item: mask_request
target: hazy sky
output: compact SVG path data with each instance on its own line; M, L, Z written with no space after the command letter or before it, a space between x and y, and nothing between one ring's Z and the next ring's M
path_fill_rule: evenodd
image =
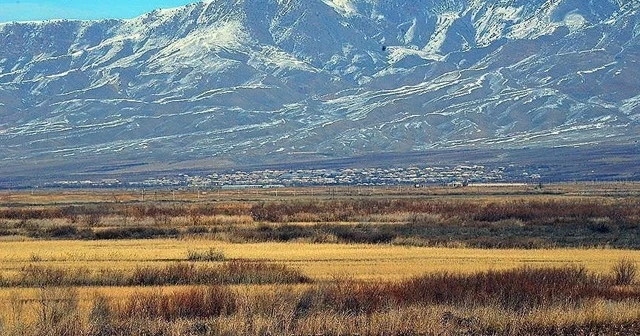
M28 21L54 19L89 19L112 18L132 18L157 8L168 8L181 6L193 2L197 2L197 0L118 0L102 1L80 0L0 0L0 22L19 21Z

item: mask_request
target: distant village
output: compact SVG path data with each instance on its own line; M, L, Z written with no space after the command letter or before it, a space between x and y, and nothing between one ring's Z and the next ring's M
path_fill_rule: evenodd
M448 185L454 187L462 187L470 184L510 182L529 183L537 183L541 177L539 173L532 173L511 167L500 167L490 168L480 165L460 165L451 167L426 167L386 168L309 169L283 170L232 171L228 172L211 173L206 175L184 174L151 178L137 181L123 181L116 179L110 179L74 181L58 181L45 185L45 187L90 187L175 188L230 189L269 188L307 186L382 186L411 185L417 187L432 185Z

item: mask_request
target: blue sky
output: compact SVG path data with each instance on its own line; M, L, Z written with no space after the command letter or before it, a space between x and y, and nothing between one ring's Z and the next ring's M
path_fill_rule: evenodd
M132 18L153 10L157 8L168 8L181 6L193 2L197 2L197 0L151 0L147 1L139 0L120 0L102 1L78 0L0 0L0 22L45 20L50 19L82 19L121 18Z

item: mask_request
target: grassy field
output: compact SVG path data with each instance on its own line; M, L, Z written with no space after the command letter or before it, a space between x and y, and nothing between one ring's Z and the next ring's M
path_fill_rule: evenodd
M73 240L3 242L0 252L0 270L6 274L13 274L28 265L60 267L71 269L83 268L96 270L108 268L131 270L142 265L165 265L188 260L189 251L206 251L212 248L221 251L227 259L258 260L282 263L297 269L316 280L325 280L341 274L364 280L397 280L419 275L438 272L471 273L480 271L510 269L522 266L550 266L583 265L589 270L601 274L609 272L614 264L621 259L627 258L640 263L640 251L611 249L552 249L532 250L512 249L500 250L457 248L439 248L404 246L361 244L260 243L238 244L197 240L154 239L148 240L81 241Z
M640 334L640 285L637 274L640 261L640 183L605 184L558 184L537 188L526 186L457 188L324 188L230 191L146 191L143 202L141 191L95 190L0 192L0 335L463 335L525 335Z

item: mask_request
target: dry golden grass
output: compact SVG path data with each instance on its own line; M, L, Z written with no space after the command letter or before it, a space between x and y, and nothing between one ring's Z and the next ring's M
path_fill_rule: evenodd
M199 240L158 240L69 241L20 241L0 243L0 272L7 275L31 264L69 269L98 269L102 268L132 270L137 267L163 265L187 260L188 251L214 249L223 251L227 259L269 260L296 267L319 282L314 284L247 286L231 286L238 297L239 310L232 315L216 317L207 321L207 325L214 330L231 335L261 335L268 331L274 334L350 334L363 333L396 335L403 332L412 333L453 335L469 325L471 335L479 330L492 330L501 335L523 335L528 328L534 328L526 334L540 334L536 328L567 328L602 323L622 326L640 320L640 307L637 301L611 301L600 298L578 304L545 307L519 312L495 306L433 305L400 306L387 310L377 310L370 314L345 314L340 312L322 311L294 318L300 295L310 288L322 288L324 280L343 279L348 275L356 279L392 281L432 272L472 273L485 270L510 269L525 265L546 266L584 265L589 271L610 275L613 265L623 258L640 263L640 251L604 249L501 250L409 247L386 245L279 243L236 244ZM194 286L164 286L160 287L81 287L76 289L0 288L0 318L13 336L19 334L21 324L33 329L42 318L41 309L48 301L43 301L43 291L53 290L53 295L77 294L77 309L71 317L79 320L80 329L90 329L90 314L98 296L107 297L112 305L125 304L135 295L165 295L186 290ZM134 323L153 323L150 327L177 335L191 335L190 331L196 321L185 320L169 321L140 321Z
M133 269L139 266L164 264L187 260L188 251L215 248L222 251L227 259L241 259L275 261L300 269L305 274L315 279L329 279L337 275L349 275L358 279L371 280L375 279L390 280L405 278L426 273L443 271L469 273L485 270L509 269L524 265L541 266L561 266L571 264L584 265L588 270L598 273L609 273L613 265L623 257L640 263L640 251L607 249L494 250L476 249L408 247L387 245L283 243L236 244L203 240L186 240L156 239L152 240L77 241L10 241L0 242L0 271L6 274L14 272L29 264L62 267L72 269L82 268L97 269Z
M353 334L392 335L405 333L412 334L419 333L427 335L454 335L469 327L470 335L482 330L493 330L491 334L508 335L541 334L541 330L560 330L574 326L585 326L603 324L623 325L640 319L640 307L636 301L613 301L597 299L578 305L562 305L517 312L494 306L454 305L415 305L374 312L370 314L346 314L338 312L324 311L295 318L296 299L308 285L289 286L241 286L234 288L239 300L239 310L233 315L216 317L207 322L223 334L236 335L262 335L266 329L273 334L320 335L325 334ZM17 296L15 291L0 291L0 317L14 329L13 321L29 324L38 320L42 302L43 292L39 289L22 289ZM98 295L108 295L112 304L125 303L131 296L143 294L166 295L189 288L182 286L167 287L123 288L81 288L77 290L78 304L78 317L85 329L89 322L87 318ZM69 294L66 289L53 289L53 295L65 296ZM181 324L189 321L179 321L169 322L172 328L181 328ZM175 335L192 335L188 331L182 330ZM529 331L529 327L542 328ZM288 323L287 330L281 330Z

